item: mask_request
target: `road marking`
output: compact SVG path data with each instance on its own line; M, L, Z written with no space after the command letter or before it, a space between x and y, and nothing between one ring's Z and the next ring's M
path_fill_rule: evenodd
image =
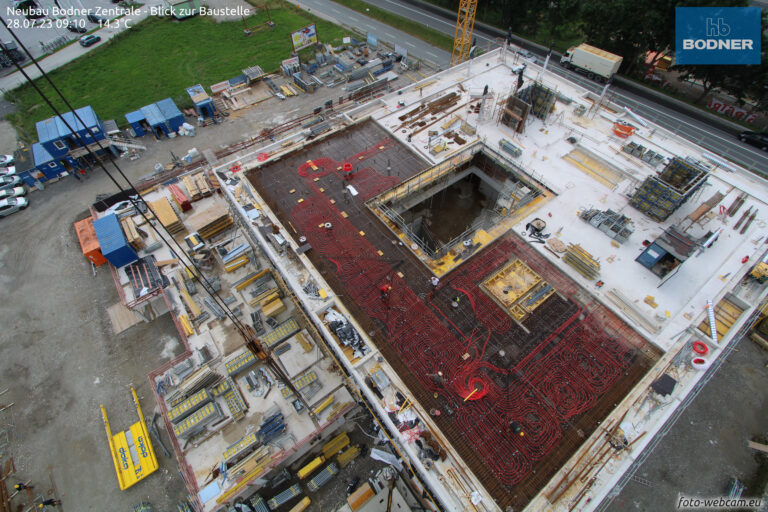
M396 38L396 36L389 33L384 33L385 36L392 38L393 42Z
M409 42L405 42L406 45L412 47L412 48L416 48L416 47L413 43Z
M331 7L330 6L330 10L335 13L338 14L343 14L338 9Z
M426 51L425 53L435 58L439 58L438 56L433 53L429 51Z

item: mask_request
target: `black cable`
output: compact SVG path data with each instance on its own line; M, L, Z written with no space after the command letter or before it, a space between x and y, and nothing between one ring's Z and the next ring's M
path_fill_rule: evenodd
M166 238L150 220L146 214L139 206L139 199L146 207L150 207L130 180L122 171L110 152L110 160L131 189L125 190L106 168L103 163L93 152L77 131L62 117L60 111L54 106L48 97L29 76L16 60L7 51L4 44L0 43L0 48L14 63L16 67L64 124L92 159L97 162L104 172L121 192L127 195L130 202L147 223L166 245L174 256L185 268L200 280L206 292L225 313L246 341L251 341L246 327L236 316L216 291L200 269L173 237L166 227L161 225L167 236L172 240L174 244L187 258L196 272L193 272L187 263L171 245ZM88 127L72 106L25 46L8 26L4 18L0 15L0 21L23 50L64 103L76 119L84 127ZM100 140L96 140L99 150L110 150L102 145Z

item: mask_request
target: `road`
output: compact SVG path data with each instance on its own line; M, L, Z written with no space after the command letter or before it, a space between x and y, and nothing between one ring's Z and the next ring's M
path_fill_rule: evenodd
M43 53L41 44L50 42L60 37L65 37L69 40L77 39L81 34L73 33L62 27L62 21L54 18L45 21L43 25L30 26L31 22L22 16L3 12L2 18L35 58L40 57ZM149 6L161 4L161 0L151 0L145 2L142 10L120 17L116 22L98 29L95 33L102 38L102 42L88 48L84 48L78 44L71 44L39 60L41 66L47 73L83 55L112 37L148 16ZM81 0L77 0L79 12L86 12L91 9L94 14L100 8L101 17L115 18L113 10L119 7L107 0ZM0 70L0 85L0 92L10 91L27 80L14 67ZM34 79L41 75L28 59L21 64L27 66L25 71ZM77 22L89 31L100 26L84 20L82 16L76 16ZM0 25L0 40L5 41L14 40L5 26ZM70 6L63 0L59 0L63 9ZM47 3L42 2L43 8L50 8Z
M368 17L354 10L328 0L289 0L292 4L297 4L311 13L335 23L364 33L369 32L375 34L380 41L385 41L391 44L396 43L405 47L410 55L417 56L431 62L444 69L450 66L450 53L426 43L422 40L388 25Z
M669 130L716 153L738 163L768 178L768 154L736 140L734 134L744 129L735 124L728 131L704 122L683 111L662 106L647 95L641 96L617 84L612 84L607 95L612 101ZM395 0L364 0L370 4L397 14L449 35L455 35L455 19L447 19L433 12L426 11L416 4ZM334 13L345 24L356 26L376 33L380 39L386 39L385 32L393 32L392 28L341 6L329 0L302 0L301 5L311 6L313 11ZM561 67L558 63L559 55L553 54L548 70L573 81L594 92L601 92L602 86L578 74ZM491 29L476 23L474 33L479 47L491 49L497 47L502 33L491 33ZM436 62L442 66L448 66L451 55L416 39L414 53L423 57L427 52L438 56ZM543 62L544 49L532 43L523 45L538 55L539 62ZM408 41L413 44L413 37Z
M640 95L614 83L608 90L609 99L632 110L641 116L720 155L737 162L768 178L768 154L736 140L733 135L742 129L734 123L731 129L724 129L702 121L701 115L690 115L684 108L675 109L660 105L650 97L650 93ZM450 54L417 38L329 0L289 0L316 15L357 30L376 34L380 40L403 45L410 54L431 61L444 68L450 64ZM427 12L417 4L395 0L365 0L370 4L390 11L418 22L449 35L455 34L455 20L436 14L431 10ZM56 37L64 29L35 27L18 30L23 42L29 46L34 55L39 49L39 40ZM40 61L42 65L48 72L84 54L88 50L76 45L71 45ZM564 69L557 62L560 56L554 55L549 64L548 71L564 76L590 90L600 93L602 86L580 75ZM474 33L480 47L493 48L498 46L501 32L478 23ZM0 78L0 90L5 91L12 89L22 83L24 79L18 72ZM107 39L126 27L122 24L115 28L105 28L98 31L102 39ZM543 62L544 49L531 43L521 43L528 49L539 55L539 62ZM85 0L88 8L96 5L109 6L105 0ZM133 23L144 17L144 13L126 17ZM0 36L5 40L9 35L3 27ZM33 68L27 68L32 77L39 76ZM45 30L55 32L46 34Z

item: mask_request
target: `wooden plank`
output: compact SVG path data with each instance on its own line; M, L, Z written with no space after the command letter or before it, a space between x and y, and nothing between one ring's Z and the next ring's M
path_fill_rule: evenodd
M748 441L748 447L762 452L768 453L768 445L754 442L755 441Z

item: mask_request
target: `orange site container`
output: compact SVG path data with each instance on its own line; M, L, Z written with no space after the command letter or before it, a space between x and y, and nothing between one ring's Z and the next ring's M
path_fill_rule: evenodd
M76 222L74 225L84 256L97 266L104 264L108 260L102 255L100 247L93 225L93 219L89 217L83 220Z

